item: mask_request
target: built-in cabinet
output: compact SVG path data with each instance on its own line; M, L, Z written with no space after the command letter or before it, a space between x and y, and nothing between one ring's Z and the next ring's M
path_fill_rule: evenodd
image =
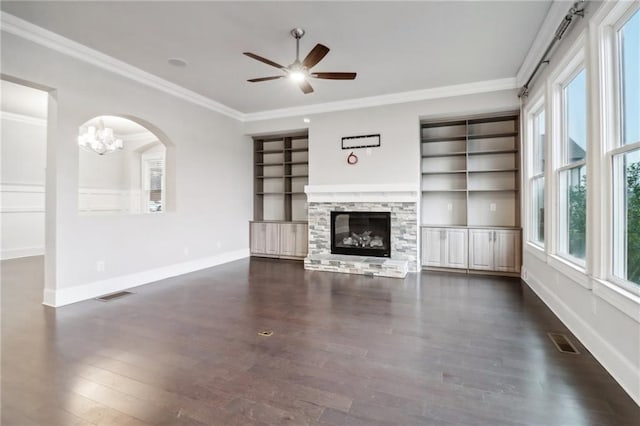
M521 263L520 250L521 243L520 238L520 231L516 230L488 229L469 229L469 269L474 270L478 270L504 272L519 272Z
M422 227L421 234L421 263L424 268L443 268L468 271L490 271L504 273L516 273L520 272L521 259L520 255L521 245L520 230L510 229L460 228L432 227Z
M279 241L280 245L280 255L292 257L305 257L308 250L308 227L306 223L279 223L280 233Z
M254 138L254 220L250 224L250 251L252 256L298 259L304 258L307 254L308 246L307 205L304 187L308 182L308 133L295 134Z
M521 260L520 227L520 198L519 114L514 112L421 123L421 184L422 266L426 268L444 268L469 271L488 271L510 273L519 273Z
M448 268L467 268L468 251L467 236L467 229L449 228L422 228L422 265L426 266Z
M307 223L277 222L250 222L250 251L253 256L284 258L305 258L308 248L308 230Z

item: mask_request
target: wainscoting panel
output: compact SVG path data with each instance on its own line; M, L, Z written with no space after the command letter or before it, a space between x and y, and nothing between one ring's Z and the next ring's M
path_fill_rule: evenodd
M40 184L22 183L1 183L0 188L0 214L2 238L0 256L2 260L44 254L44 232L45 214L44 186Z

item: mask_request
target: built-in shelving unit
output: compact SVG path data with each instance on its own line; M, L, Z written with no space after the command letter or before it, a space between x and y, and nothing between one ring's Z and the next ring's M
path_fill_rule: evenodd
M307 205L304 187L308 182L308 135L304 133L254 138L254 220L250 224L250 242L251 254L255 256L298 259L305 258L307 251Z
M519 227L519 160L518 115L516 113L456 120L421 123L422 182L422 225L427 226L474 226Z
M504 253L505 242L514 243L520 239L519 136L519 115L515 112L441 121L421 123L422 211L421 223L423 230L423 265L432 266L442 263L443 267L452 268L491 270L491 267L479 267L477 262L457 259L463 255L475 259L471 252L477 244L472 240L480 230L489 232L486 236L488 243L497 241L501 244L499 252ZM425 240L441 244L450 239L452 243L436 248L425 246ZM496 267L498 271L517 272L520 266L515 264L513 268ZM469 228L465 233L448 231L455 228ZM457 260L451 260L443 255L446 250ZM453 256L452 246L462 251ZM508 234L495 234L494 230L504 231ZM518 235L514 240L507 231ZM425 253L432 256L429 260L424 257ZM519 262L519 258L513 258L513 262ZM441 259L439 250L444 250Z
M306 197L304 193L304 187L308 182L308 136L306 133L281 136L274 136L254 139L254 221L307 221Z

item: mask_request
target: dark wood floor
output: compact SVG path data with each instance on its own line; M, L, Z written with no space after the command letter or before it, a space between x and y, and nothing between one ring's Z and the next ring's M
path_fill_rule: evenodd
M42 257L2 262L2 425L219 425L289 424L370 425L638 425L640 409L578 342L579 356L558 353L546 336L546 331L568 331L520 280L429 273L415 274L403 280L303 271L301 263L255 259L239 261L135 289L135 294L112 302L86 301L55 310L41 305ZM258 331L273 330L273 337L260 337Z

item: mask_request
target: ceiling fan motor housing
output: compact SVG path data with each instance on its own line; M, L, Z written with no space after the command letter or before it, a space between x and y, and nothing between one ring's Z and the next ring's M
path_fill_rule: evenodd
M299 39L303 37L305 33L305 30L301 28L295 28L291 30L290 33L294 38Z

